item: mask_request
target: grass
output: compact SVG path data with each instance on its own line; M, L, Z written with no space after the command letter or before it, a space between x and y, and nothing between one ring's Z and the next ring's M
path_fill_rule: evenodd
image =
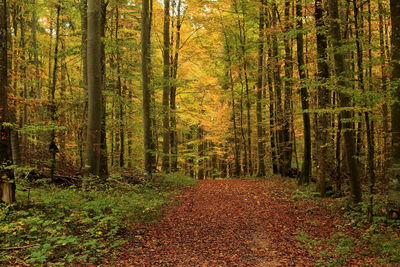
M76 188L60 188L53 186L43 186L26 191L18 190L17 195L18 202L15 206L0 205L0 265L28 264L33 265L65 265L82 262L98 263L100 258L124 244L130 236L129 229L133 223L154 221L162 212L162 207L168 200L170 196L185 186L195 185L195 180L179 175L163 175L156 178L154 182L134 186L121 183L110 184L100 189L86 191ZM15 249L5 249L11 247L18 247Z

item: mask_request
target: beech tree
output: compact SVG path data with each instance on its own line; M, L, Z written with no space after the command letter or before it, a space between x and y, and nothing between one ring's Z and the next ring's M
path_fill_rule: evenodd
M102 64L100 59L102 56L101 47L102 49L101 40L101 0L88 0L88 12L87 49L87 59L88 103L88 115L87 138L87 168L90 173L96 175L100 175L101 155L101 139L102 115L103 111L102 102Z
M9 86L8 81L8 40L8 21L7 0L1 0L0 3L0 200L6 203L11 203L15 201L15 183L13 170L7 167L12 166L11 141L10 111L8 101Z
M150 39L151 35L151 1L146 0L142 2L141 23L141 58L142 62L141 65L142 83L143 101L142 99L143 107L143 114L144 136L144 168L147 175L151 176L154 170L154 148L152 131L151 124L151 97L150 74L150 48L151 44Z
M353 117L352 111L350 110L351 104L351 98L346 91L349 85L346 81L346 71L347 71L344 54L340 50L342 46L342 37L341 33L338 0L328 0L328 10L330 18L330 30L332 46L335 49L334 54L334 61L336 74L338 78L337 82L340 105L344 109L341 113L341 118L342 120L344 141L345 147L347 168L348 168L350 175L350 181L353 201L357 203L361 202L361 194L362 196L359 171L357 159L355 157L356 153L355 144L354 132L351 128L351 120Z
M391 38L392 50L392 60L391 58L392 68L393 92L394 101L391 107L391 123L392 127L391 131L392 137L392 147L391 170L391 184L389 197L391 202L390 204L393 205L393 212L397 213L397 218L400 213L399 209L400 205L400 181L399 177L400 173L400 1L391 0L390 5L392 25L392 34Z

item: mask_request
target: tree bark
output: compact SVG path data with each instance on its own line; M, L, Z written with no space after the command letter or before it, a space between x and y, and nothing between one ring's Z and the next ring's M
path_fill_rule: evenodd
M325 109L329 107L330 101L330 92L325 84L329 76L329 70L327 62L327 42L325 32L324 13L325 13L322 0L315 0L315 17L317 33L316 37L317 47L317 56L318 60L317 67L317 81L320 83L318 89L318 105L319 109ZM330 127L329 114L323 111L322 110L318 117L318 125L319 129L317 137L317 142L320 149L318 175L318 187L321 196L325 196L326 190L326 181L330 170L328 165L331 159L330 152L329 127Z
M82 78L81 85L83 89L84 100L83 115L84 118L87 118L88 110L88 92L87 69L88 66L87 61L87 30L88 26L87 15L87 0L81 0L80 4L81 26L81 70ZM81 126L78 138L79 146L80 161L80 165L81 169L85 167L85 150L84 150L87 132L87 121L84 121Z
M170 128L171 136L170 134L171 158L171 171L175 173L178 169L178 143L177 124L176 103L177 81L179 53L181 48L181 28L182 24L181 9L181 0L178 0L176 19L176 34L175 49L173 58L171 54L172 62L172 71L171 75L172 81L170 93Z
M365 94L364 76L363 57L363 49L361 44L360 35L360 31L361 31L359 23L359 8L357 2L357 0L353 0L354 16L354 21L356 40L357 59L358 77L358 84L360 89L363 94ZM364 111L364 117L366 126L367 144L368 147L367 152L367 158L368 174L370 182L371 190L371 199L372 197L373 190L375 183L375 179L374 152L372 125L369 115L369 111ZM369 217L372 218L372 205L369 208ZM365 99L365 104L363 105L367 108L368 99ZM372 199L370 203L372 204Z
M274 125L276 129L275 132L275 139L277 163L277 168L279 173L283 174L282 170L283 160L283 133L282 129L283 123L282 93L281 67L281 64L279 58L279 48L278 39L276 34L272 34L271 38L272 40L272 45L273 77L274 85L275 115L274 113L275 120ZM277 15L278 11L277 6L275 0L272 3L272 17L271 24L272 28L277 28L278 19Z
M339 21L340 21L338 5L338 0L328 0L328 4L330 19L330 32L332 39L332 45L334 49L334 59L336 74L338 76L338 80L337 84L339 88L339 92L340 106L345 109L341 113L344 140L346 155L346 161L350 176L351 191L352 197L354 203L360 203L362 194L361 190L360 179L358 163L355 157L356 148L355 147L355 143L354 132L350 121L353 117L352 111L348 109L351 107L351 96L344 92L344 91L348 85L346 81L345 74L347 70L344 55L340 50L342 46L342 41L340 25Z
M264 160L265 156L265 137L263 123L263 93L264 59L264 24L265 26L264 17L264 0L260 0L259 15L259 28L258 51L258 58L257 81L257 93L256 91L257 99L256 107L257 129L257 138L258 160L258 168L257 177L264 177L266 173L265 172L265 164Z
M142 4L141 21L141 56L142 64L141 62L142 85L143 98L142 102L143 106L144 137L144 163L145 175L149 176L151 177L154 170L154 160L153 153L156 151L153 151L154 147L153 142L152 120L151 107L151 97L150 74L150 59L151 55L150 52L151 44L150 40L151 32L151 0L144 0Z
M2 167L12 165L11 144L11 127L4 123L9 122L10 116L9 117L8 94L8 53L7 41L8 37L7 0L0 0L0 167L0 200L9 204L15 202L15 185L14 174L12 170L8 170Z
M304 137L304 143L303 162L302 166L300 184L308 183L311 175L312 160L311 159L311 129L310 116L307 110L309 109L309 104L308 100L309 96L307 88L303 83L301 87L301 104L303 113ZM297 0L296 5L297 27L298 32L297 35L297 50L298 68L300 80L302 84L306 78L304 59L303 42L304 44L302 31L303 29L303 25L302 20L303 20L301 0Z
M170 98L170 89L171 85L170 80L170 72L171 68L170 59L170 0L164 0L164 19L163 54L163 92L162 96L163 116L163 140L162 171L169 173L170 169L170 112L170 108L169 104Z
M290 32L292 29L292 25L290 17L290 6L291 1L287 0L285 2L285 32L286 36L284 37L285 57L285 81L284 85L285 97L284 104L283 133L283 160L282 173L286 176L291 168L292 156L291 126L291 115L293 111L292 106L292 95L293 61L291 45L291 39L289 36Z
M394 101L391 107L391 121L392 127L391 131L392 141L392 150L390 172L390 178L389 199L390 205L393 205L393 209L396 210L397 214L400 214L400 142L400 68L400 2L395 0L391 0L390 5L392 25L391 47L392 51L392 77L394 89L394 93L393 95Z
M60 18L61 6L57 4L56 10L57 8L56 23L56 31L54 53L54 61L52 77L52 82L50 92L50 104L49 109L50 107L51 120L53 129L51 130L49 146L49 150L51 154L50 173L50 177L52 181L54 181L54 177L56 165L56 154L58 153L58 149L56 145L56 132L54 128L55 127L55 123L57 119L56 115L57 113L57 106L55 102L55 95L57 83L58 67L58 58L59 54L58 52L59 48L60 32Z
M100 144L100 168L99 172L100 182L104 183L108 176L108 158L107 149L106 126L106 101L104 96L102 92L106 89L106 64L105 45L103 41L105 37L106 22L107 22L106 18L106 14L108 2L105 2L105 0L101 0L100 5L100 50L101 58L100 56L101 74L101 108L102 112L101 113L101 121Z
M101 0L88 0L88 18L87 59L88 100L88 119L87 136L86 167L89 173L99 176L100 172L101 146L102 116L103 111L102 98L102 63L99 59L102 57L101 46Z

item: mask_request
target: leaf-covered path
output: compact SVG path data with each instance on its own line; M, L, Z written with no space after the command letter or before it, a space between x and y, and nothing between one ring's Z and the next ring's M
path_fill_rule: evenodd
M309 253L304 241L300 237L310 235L323 240L329 237L335 230L335 221L338 216L310 203L300 203L292 199L286 185L281 185L282 179L272 179L264 181L234 179L236 180L211 180L199 181L198 185L189 189L182 194L178 198L180 204L170 209L162 220L151 227L143 236L127 246L123 255L119 258L121 266L291 266L313 266L323 259L315 253ZM320 250L325 245L321 241Z

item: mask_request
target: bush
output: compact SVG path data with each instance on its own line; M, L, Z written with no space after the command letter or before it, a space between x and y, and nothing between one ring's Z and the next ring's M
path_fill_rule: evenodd
M129 228L133 223L154 221L161 213L163 204L165 204L169 196L184 186L193 185L195 181L181 175L161 175L150 183L137 185L109 184L100 191L85 191L75 188L58 188L54 186L41 187L23 191L18 189L17 195L20 202L15 206L0 205L0 264L66 264L76 262L88 262L95 263L104 255L128 241L129 236ZM15 247L15 249L3 250L8 247ZM122 237L122 233L128 234Z

